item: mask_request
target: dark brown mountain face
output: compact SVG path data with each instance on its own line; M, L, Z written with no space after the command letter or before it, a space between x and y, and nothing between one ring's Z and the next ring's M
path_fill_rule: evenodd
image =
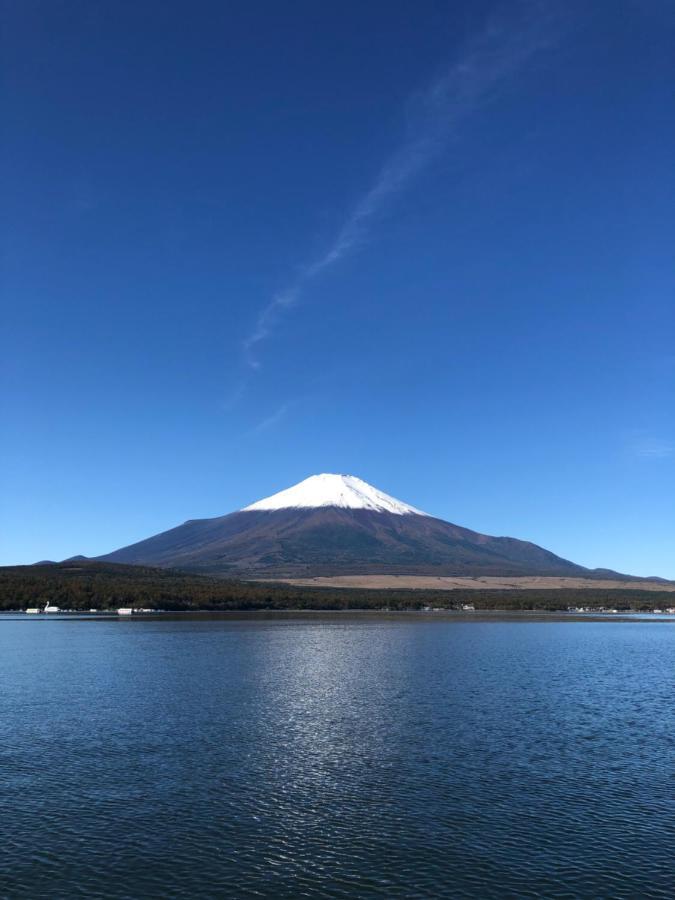
M592 571L561 558L535 544L506 537L490 537L426 515L400 514L370 509L321 506L321 507L244 510L219 518L189 521L178 527L99 558L111 562L168 567L233 576L283 577L346 574L521 575L593 575Z

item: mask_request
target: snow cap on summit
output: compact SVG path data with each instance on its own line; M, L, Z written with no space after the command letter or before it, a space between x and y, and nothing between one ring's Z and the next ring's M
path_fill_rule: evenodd
M402 515L408 514L427 515L423 512L388 495L355 476L325 473L312 476L289 488L245 507L241 511L272 510L292 508L335 507L357 509L365 509Z

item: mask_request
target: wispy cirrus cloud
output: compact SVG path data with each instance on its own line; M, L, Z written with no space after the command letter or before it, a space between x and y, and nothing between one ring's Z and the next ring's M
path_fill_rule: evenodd
M408 135L382 166L370 187L357 202L326 251L301 267L294 281L276 294L260 311L254 328L242 343L247 365L254 370L260 367L259 351L261 343L269 338L286 312L298 304L312 281L329 270L354 251L364 242L377 216L390 198L404 190L445 148L462 121L493 100L511 79L536 52L547 46L550 41L552 6L545 2L525 2L515 7L509 6L508 14L493 18L482 32L471 41L460 56L424 90L411 98Z
M269 430L283 420L287 413L290 405L289 403L284 403L272 414L262 420L252 428L250 434L259 434Z
M670 441L655 437L645 436L635 440L632 447L633 453L640 458L651 459L664 459L675 456L675 444Z

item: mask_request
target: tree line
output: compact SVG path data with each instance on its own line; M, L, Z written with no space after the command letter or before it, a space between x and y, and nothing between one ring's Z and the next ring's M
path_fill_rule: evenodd
M663 591L587 589L505 590L379 590L302 587L283 584L226 580L171 570L93 562L81 562L0 568L0 610L22 610L47 604L78 611L93 609L112 610L123 607L173 611L208 610L350 610L418 610L426 607L460 609L465 604L473 605L476 610L540 610L559 611L574 607L645 611L675 605L675 594Z

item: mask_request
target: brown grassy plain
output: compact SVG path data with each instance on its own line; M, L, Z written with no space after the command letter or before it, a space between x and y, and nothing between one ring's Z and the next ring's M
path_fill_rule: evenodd
M498 590L587 589L668 591L675 592L675 582L655 581L644 579L627 580L611 579L593 579L574 577L531 576L513 577L501 577L493 576L471 577L399 575L341 575L308 578L266 579L300 586L313 587L368 589L398 589L451 590L455 589Z

